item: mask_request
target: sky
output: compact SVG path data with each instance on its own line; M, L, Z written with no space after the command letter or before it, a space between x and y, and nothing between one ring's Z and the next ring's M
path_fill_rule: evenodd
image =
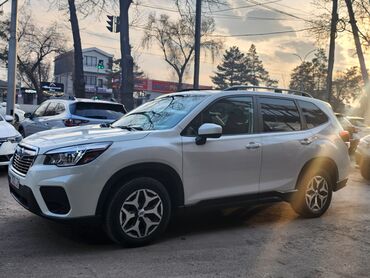
M318 7L309 1L299 0L260 0L256 2L267 3L268 8L261 6L252 6L255 1L239 0L228 0L228 6L213 7L212 14L204 7L205 14L213 16L216 23L215 35L229 36L233 37L222 37L225 49L235 45L242 51L246 52L252 43L256 45L258 53L270 75L274 79L279 80L279 86L288 87L291 71L307 55L306 60L312 59L314 53L308 53L319 46L326 48L327 42L319 44L309 31L298 31L308 28L307 20L311 20L321 13ZM90 15L85 18L80 18L81 35L83 48L96 47L114 55L116 59L120 57L119 44L119 34L112 34L106 28L106 14L118 15L118 11L108 7L100 16L95 14ZM148 49L141 46L141 42L143 35L143 30L136 28L131 28L130 38L136 60L140 67L149 78L170 81L176 81L176 77L171 69L163 59L160 49L154 46ZM45 0L24 0L19 3L21 9L27 9L31 11L35 23L46 27L50 22L57 21L60 29L65 35L67 39L67 48L72 48L71 32L66 11L58 11L54 8L50 8L49 2ZM160 14L165 13L175 20L178 14L169 11L175 9L174 1L168 0L139 0L139 5L131 7L130 19L134 21L134 25L144 26L150 13ZM357 59L354 54L352 39L349 35L340 33L338 37L335 70L342 70L354 65L358 65ZM211 78L222 58L222 52L219 56L212 60L210 55L201 55L201 73L200 80L202 85L212 85ZM269 33L283 31L290 31L290 33L260 36L235 37L232 35ZM192 82L192 64L189 72L185 78L185 82ZM10 12L10 4L6 3L4 7L4 14ZM6 73L3 68L0 72L0 79L6 79ZM370 63L370 52L368 52L365 59Z

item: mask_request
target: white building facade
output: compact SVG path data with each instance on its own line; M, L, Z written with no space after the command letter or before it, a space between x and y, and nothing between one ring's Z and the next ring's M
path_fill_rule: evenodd
M106 52L95 47L82 50L83 54L83 65L85 84L85 89L86 97L92 97L96 96L108 99L112 97L112 90L108 84L110 84L109 79L109 74L112 69L113 55ZM65 97L73 96L73 80L74 58L73 50L56 57L54 62L54 74L55 82L64 84Z

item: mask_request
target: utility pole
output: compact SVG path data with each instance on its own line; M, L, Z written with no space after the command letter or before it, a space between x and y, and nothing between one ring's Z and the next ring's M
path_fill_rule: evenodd
M7 103L6 114L13 116L14 114L14 110L16 94L16 71L17 65L16 61L17 55L17 40L16 36L17 30L17 12L18 4L17 0L12 0L11 9L10 35L9 43L8 64L8 75L7 80L8 84L7 89Z
M327 94L326 99L330 104L332 92L332 86L333 74L335 55L335 42L337 29L338 15L338 0L333 0L332 10L331 21L330 40L329 47L328 66L327 75Z
M195 36L194 55L195 55L194 60L194 77L193 88L195 89L199 89L199 85L200 65L200 54L201 34L201 20L202 0L196 0L196 8L195 29Z

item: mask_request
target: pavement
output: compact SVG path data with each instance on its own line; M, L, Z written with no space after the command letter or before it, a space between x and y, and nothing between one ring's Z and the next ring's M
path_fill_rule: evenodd
M25 210L14 201L8 192L6 170L0 170L0 277L238 277L369 277L370 269L369 259L370 249L370 183L363 180L357 168L353 167L348 186L334 194L332 205L324 216L318 219L303 219L296 215L287 203L283 203L219 212L196 213L183 215L172 222L168 231L160 240L149 246L133 249L120 248L108 240L100 228L69 226L52 222L34 215Z

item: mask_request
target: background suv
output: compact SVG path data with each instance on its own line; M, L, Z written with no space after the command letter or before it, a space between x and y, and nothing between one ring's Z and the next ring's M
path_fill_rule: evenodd
M26 113L25 115L26 119L21 123L18 129L24 138L25 137L38 132L50 129L86 125L92 124L111 123L124 115L126 111L123 105L115 102L95 100L83 99L70 100L52 99L44 102L32 113Z
M238 91L210 92L197 91L171 94L158 98L139 107L109 126L103 125L79 127L41 132L25 139L19 144L9 169L10 191L18 202L34 213L49 218L63 220L91 217L100 220L111 239L121 244L135 246L146 244L156 238L164 231L173 212L180 208L196 207L244 205L250 201L289 201L296 212L305 217L319 217L328 209L334 192L346 185L350 162L346 146L341 137L346 134L327 103L307 97L270 93Z

